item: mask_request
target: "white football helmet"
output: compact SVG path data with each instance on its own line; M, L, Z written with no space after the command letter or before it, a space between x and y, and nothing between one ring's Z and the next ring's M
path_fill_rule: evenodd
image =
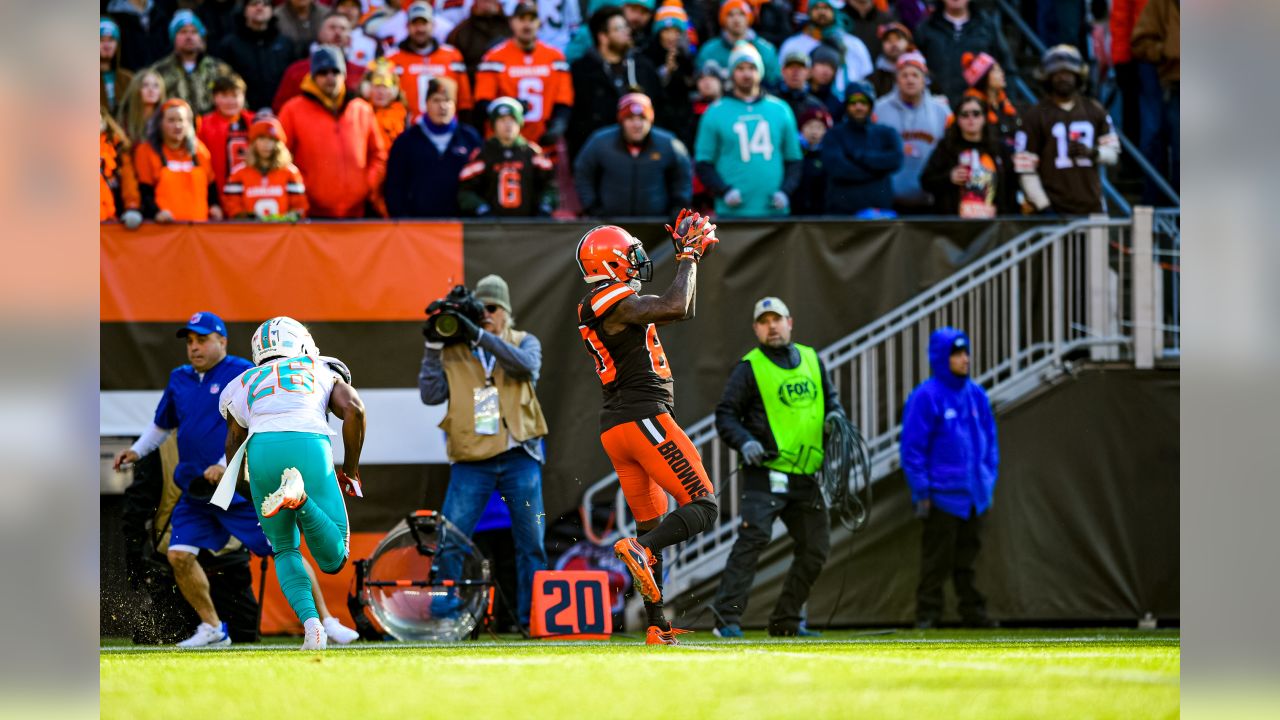
M260 365L269 360L306 355L319 356L318 347L306 327L290 317L282 316L265 321L254 332L251 341L252 359L255 365Z

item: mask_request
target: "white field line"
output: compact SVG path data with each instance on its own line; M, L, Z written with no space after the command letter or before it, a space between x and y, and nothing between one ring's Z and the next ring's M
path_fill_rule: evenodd
M917 668L924 666L942 669L970 670L1000 673L1018 672L1022 669L1018 665L983 661L941 660L931 656L909 658L882 656L863 656L823 655L821 660L839 662L865 664L887 664ZM1065 677L1147 684L1177 686L1180 681L1179 676L1151 671L1117 671L1081 669L1065 667L1046 666L1037 668L1035 672ZM751 648L742 648L737 652L754 655L758 654L773 657L790 657L808 660L814 659L813 655L805 653ZM1075 658L1081 656L1071 653L1059 653L1049 656L1037 656L1025 654L1019 656L1046 660ZM705 649L729 649L708 647Z
M1037 644L1086 644L1102 642L1141 642L1158 646L1180 646L1180 637L1133 637L1109 635L1042 637L988 636L969 638L857 638L842 640L808 640L766 639L742 641L720 641L682 640L682 648L705 650L746 650L756 647L788 646L794 648L860 645L941 645L975 643L1001 643L1014 646ZM328 651L347 652L356 651L425 649L449 653L472 652L487 649L526 649L540 647L561 648L582 647L609 648L628 647L620 643L603 641L540 641L528 640L475 643L381 642L358 642L347 645L330 645ZM215 648L181 649L171 646L133 645L100 647L100 654L216 652L230 651L253 652L288 650L294 645L251 643ZM637 646L643 642L637 637Z

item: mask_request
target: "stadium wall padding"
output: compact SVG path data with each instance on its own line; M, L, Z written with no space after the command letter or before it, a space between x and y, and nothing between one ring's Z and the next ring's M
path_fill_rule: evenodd
M1009 622L1132 622L1149 612L1162 621L1179 620L1179 373L1175 370L1150 371L1090 369L997 414L1001 467L977 565L977 586L987 594L991 616ZM905 480L899 471L877 483L871 522L850 541L847 530L833 531L831 554L809 600L808 615L810 625L852 626L913 623L919 564L920 524L914 519ZM792 545L787 542L773 544L762 561L743 625L764 627L790 563ZM676 601L686 626L710 627L712 614L702 609L716 589L713 582ZM951 584L947 583L948 619L957 620Z
M544 489L548 516L555 517L577 505L584 489L611 470L598 441L600 390L576 329L576 305L586 291L574 258L577 241L594 223L528 222L493 223L399 222L272 224L145 225L137 232L106 224L101 230L101 388L105 404L115 391L158 390L186 356L173 331L198 309L217 312L228 322L232 352L248 356L247 337L255 325L270 316L289 313L309 325L323 352L346 360L359 388L414 388L423 347L419 327L424 307L462 277L469 286L492 272L509 281L517 324L543 341L543 368L538 390L550 427ZM990 249L1032 226L1027 221L917 221L905 222L724 222L719 227L720 245L699 267L697 318L660 330L675 373L678 418L687 424L711 412L732 366L753 345L749 311L759 296L776 295L787 301L796 318L795 340L821 348L880 316ZM370 518L394 517L428 494L426 465L417 490L408 492L413 465L385 469L399 479L397 494L377 493L384 466L376 457L365 457L365 486L394 506L370 510ZM655 257L651 292L662 292L673 277L674 261L661 222L625 223ZM388 530L355 522L365 512L352 508L354 530ZM353 505L378 503L373 496Z

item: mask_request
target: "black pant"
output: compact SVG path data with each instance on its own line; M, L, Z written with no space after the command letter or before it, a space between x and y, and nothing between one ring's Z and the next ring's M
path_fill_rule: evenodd
M943 613L944 603L943 587L947 577L951 577L958 600L960 616L966 623L986 618L985 599L974 585L974 564L981 545L980 534L985 521L983 516L975 514L966 520L935 508L922 522L923 528L920 579L917 592L917 621L938 621Z
M794 557L776 605L769 619L769 625L797 626L801 619L801 611L824 564L830 550L827 514L820 497L790 498L756 490L748 490L743 493L741 506L742 524L728 560L713 605L722 623L738 625L746 608L760 553L768 545L774 520L781 517L794 544Z

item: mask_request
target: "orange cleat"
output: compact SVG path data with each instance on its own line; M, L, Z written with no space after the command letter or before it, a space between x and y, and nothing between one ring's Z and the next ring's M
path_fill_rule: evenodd
M694 631L672 627L668 630L663 630L656 626L648 626L645 645L679 645L676 635L691 633Z
M614 548L615 554L626 566L632 576L635 589L645 600L651 603L661 602L661 594L651 568L656 561L651 551L639 544L636 538L623 538L615 543Z

